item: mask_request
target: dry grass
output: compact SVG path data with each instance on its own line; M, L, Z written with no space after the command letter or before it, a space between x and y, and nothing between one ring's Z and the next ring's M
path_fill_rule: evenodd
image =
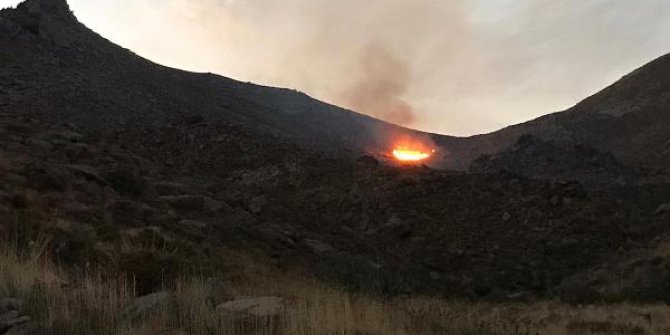
M248 266L241 270L228 283L231 295L239 297L272 295L286 297L290 302L286 314L275 320L232 319L222 316L207 303L204 281L197 277L179 280L173 287L175 301L140 320L132 321L124 318L122 311L135 298L131 284L121 279L110 281L98 276L91 276L76 283L67 280L67 276L53 264L47 261L38 243L26 256L20 256L6 249L0 252L0 296L20 297L26 301L28 313L38 322L55 334L124 334L232 334L501 334L547 334L551 335L576 334L616 334L637 335L670 333L670 309L666 306L638 306L623 304L618 305L574 307L556 302L546 302L529 305L470 303L415 297L388 301L344 292L303 277L281 274L268 267ZM255 264L248 259L240 258L240 263Z

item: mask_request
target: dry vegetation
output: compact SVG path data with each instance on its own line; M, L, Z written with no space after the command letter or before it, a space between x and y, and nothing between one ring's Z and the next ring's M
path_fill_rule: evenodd
M666 306L609 305L605 306L570 306L555 302L536 303L531 305L452 302L428 298L402 298L386 300L346 293L311 280L285 274L278 277L276 270L256 265L248 266L230 279L228 290L232 297L275 295L288 298L289 306L284 316L273 318L232 317L218 312L207 302L205 282L197 277L180 280L170 287L175 298L137 319L128 318L123 311L135 298L132 282L124 279L111 280L91 275L82 280L74 280L46 258L40 243L36 243L29 254L19 257L15 251L4 249L0 254L0 297L18 297L26 302L26 312L39 324L54 334L310 334L632 334L670 334L670 308ZM248 259L238 255L240 263L255 264Z

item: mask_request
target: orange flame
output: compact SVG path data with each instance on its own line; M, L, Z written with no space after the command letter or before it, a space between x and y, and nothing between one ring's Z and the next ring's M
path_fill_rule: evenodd
M395 158L400 161L407 162L416 162L424 160L430 157L432 153L423 152L423 151L414 150L403 147L399 147L392 152Z
M392 141L392 144L390 152L392 157L398 162L402 164L409 164L416 163L428 160L436 153L435 146L430 138L422 136L414 136L403 134L397 134Z

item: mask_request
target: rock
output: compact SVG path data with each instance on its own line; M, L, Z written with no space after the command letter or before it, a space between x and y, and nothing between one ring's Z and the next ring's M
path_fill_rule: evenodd
M666 203L668 204L663 204L658 207L655 213L657 214L655 215L662 215L660 214L670 213L670 203Z
M50 242L50 247L55 255L60 260L65 262L81 264L83 260L87 259L88 252L96 239L96 233L94 228L88 224L74 223L60 219L56 224L53 235Z
M23 323L23 324L13 327L3 335L47 335L51 333L41 328L34 324L30 323Z
M66 131L55 131L49 132L43 136L44 139L49 141L54 144L60 144L77 143L81 141L84 136L73 131L69 131L65 130Z
M2 298L4 299L0 299L0 314L3 314L10 311L17 311L21 312L22 311L24 306L24 302L20 299L14 298Z
M26 139L25 144L30 147L33 148L45 150L50 150L54 147L53 146L49 141L38 139L32 138L28 138L30 139Z
M68 165L67 168L71 172L76 176L81 177L89 181L97 183L101 186L107 186L107 181L99 175L97 171L93 167L85 165Z
M233 210L225 203L212 198L206 197L204 199L204 211L208 214L215 214L223 212L229 213Z
M226 288L227 285L225 283L221 278L217 277L213 277L206 280L204 284L204 293L206 302L212 307L218 306L220 304L233 298Z
M8 173L4 178L4 180L6 183L15 187L23 187L27 185L28 184L28 180L25 176L17 174L12 173Z
M104 210L98 206L92 205L83 204L78 202L73 202L69 203L64 203L61 212L62 217L65 218L70 219L76 222L100 222L104 217Z
M148 327L151 327L147 331L142 333L142 334L146 333L151 332L151 334L160 335L189 335L191 334L182 330L162 329L156 329L150 326Z
M255 298L245 298L226 302L217 306L215 310L233 316L247 315L259 318L263 318L281 316L286 310L286 299L279 297L259 297Z
M512 217L510 213L509 212L505 212L504 214L503 212L502 218L501 218L503 222L505 222L509 221Z
M145 219L145 214L148 207L144 204L128 200L120 200L112 203L109 208L111 212L113 222L116 224L126 226L141 226Z
M0 315L0 333L1 333L11 328L21 324L29 322L32 319L28 316L22 315L19 311L15 310L11 310Z
M437 272L433 271L432 270L429 274L430 279L434 281L436 281L440 279L441 279L441 277Z
M266 197L264 195L255 197L249 201L248 207L251 213L256 214L260 213L265 205L266 205L267 201Z
M32 133L33 129L34 128L30 125L26 123L10 121L11 122L5 125L5 129L10 132L17 133L25 135Z
M312 239L304 239L304 244L317 253L324 253L329 252L334 250L334 248L329 244L318 240Z
M178 217L176 213L171 209L166 210L162 209L150 208L146 208L144 215L144 220L147 225L160 226L164 226L171 225L177 222Z
M357 163L364 166L369 167L376 167L380 165L380 162L373 156L369 155L365 155L358 158Z
M202 211L204 206L204 198L200 196L182 195L177 196L163 196L159 198L166 202L171 206L176 209L187 211Z
M143 195L146 189L145 181L144 181L139 172L132 169L121 168L117 168L105 174L105 181L117 192L122 195L137 197Z
M186 194L190 193L185 184L174 182L159 182L151 184L158 196L173 196Z
M296 249L299 239L298 235L288 230L280 230L276 231L275 239L280 242L283 246L293 249Z
M17 208L24 208L28 206L29 200L27 196L24 192L12 192L12 193L0 190L0 203L6 203L11 205Z
M181 227L188 228L192 228L197 230L201 232L205 232L210 229L211 229L212 225L206 222L195 220L190 220L186 219L188 220L182 220L177 223Z
M511 293L506 295L506 298L509 300L520 301L524 301L531 297L532 293L527 291L523 291L521 292Z
M87 144L79 143L71 143L65 147L65 152L68 157L72 159L80 159L89 158L93 157L94 152Z
M392 234L402 240L412 237L412 231L411 226L398 217L394 215L384 224L381 231L386 231Z
M65 171L51 167L48 167L37 164L25 167L23 174L27 177L29 186L38 191L65 191L70 183L70 178Z
M134 299L136 300L122 311L124 317L130 320L136 320L146 315L160 311L160 309L168 306L173 301L173 295L167 292L158 292Z

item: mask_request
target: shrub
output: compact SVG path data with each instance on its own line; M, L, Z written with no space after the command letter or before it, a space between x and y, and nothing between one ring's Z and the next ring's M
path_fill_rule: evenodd
M139 175L128 170L117 170L111 172L107 174L105 178L112 188L118 192L123 195L130 196L139 196L143 195L146 189L146 185L143 179Z

